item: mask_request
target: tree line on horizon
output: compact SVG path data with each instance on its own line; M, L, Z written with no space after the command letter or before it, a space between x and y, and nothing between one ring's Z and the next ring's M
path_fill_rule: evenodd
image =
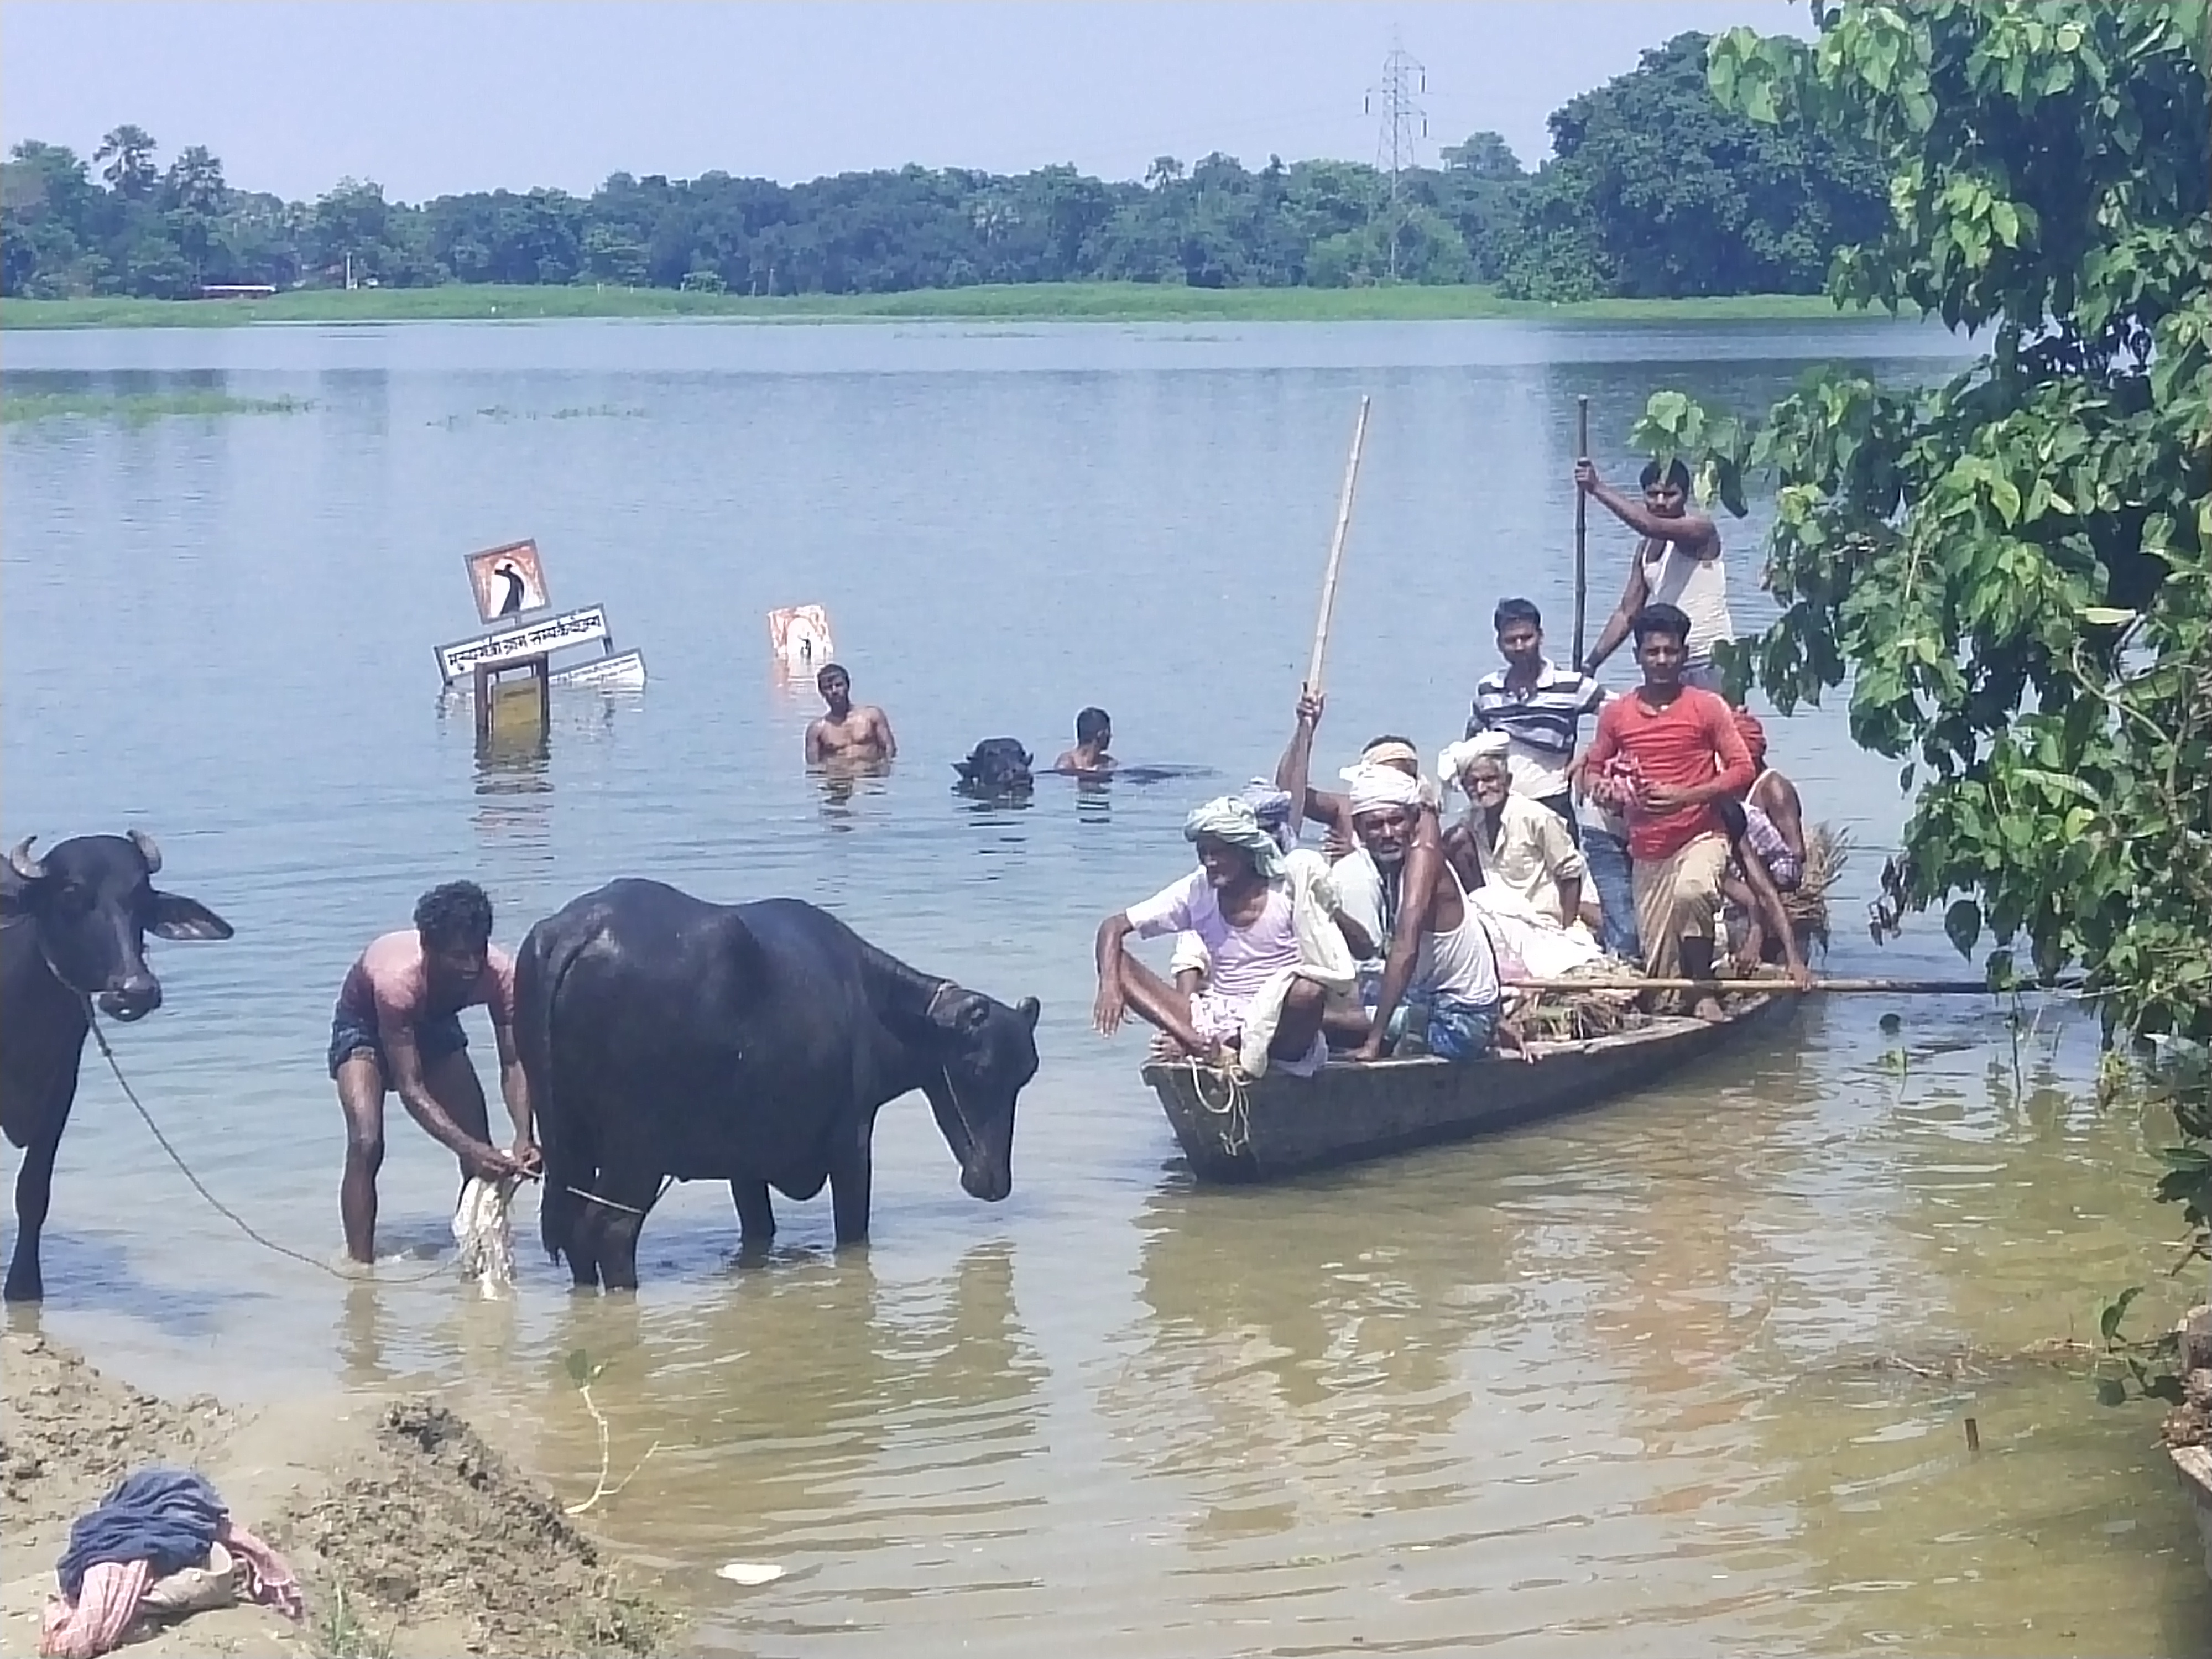
M1112 280L1216 289L1480 283L1515 297L1553 300L1818 292L1835 249L1878 235L1887 212L1886 177L1869 148L1781 131L1722 108L1706 83L1706 36L1691 32L1644 52L1638 69L1577 96L1548 118L1554 155L1529 172L1496 132L1480 132L1397 178L1358 161L1273 159L1257 171L1218 152L1191 164L1162 155L1139 181L1109 182L1060 165L1012 176L915 166L784 184L713 171L688 180L616 173L587 198L556 189L465 192L410 204L389 199L377 183L346 178L312 203L232 187L210 149L190 145L162 167L154 137L130 124L109 131L88 161L64 145L20 142L0 167L0 295L189 298L214 285L422 287L444 283L604 284L771 295L885 292L990 284Z

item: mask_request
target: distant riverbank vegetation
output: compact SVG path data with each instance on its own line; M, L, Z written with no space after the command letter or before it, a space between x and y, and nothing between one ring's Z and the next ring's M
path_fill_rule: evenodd
M1486 285L1381 286L1354 289L1206 289L1126 282L1062 282L849 295L805 294L770 298L678 290L592 286L452 283L422 289L303 289L185 306L169 300L106 297L0 300L0 328L32 329L181 325L222 326L252 322L339 323L604 318L657 319L726 318L769 322L890 319L1285 322L1542 318L1566 321L1820 321L1845 316L1823 295L1778 295L1545 302L1509 299Z
M313 407L308 401L289 398L257 398L237 397L213 390L155 392L31 392L0 391L0 422L9 424L73 417L136 424L167 416L207 416L246 414L295 413Z
M914 166L788 185L714 171L689 180L617 173L586 198L546 187L392 201L375 182L346 179L312 203L232 187L216 155L195 144L162 165L156 139L136 125L115 127L86 159L60 144L25 140L0 167L0 288L6 325L240 319L243 317L781 314L1286 319L1467 317L1696 301L1735 317L1798 295L1790 317L1826 314L1820 293L1833 250L1876 236L1886 219L1886 179L1869 145L1778 129L1723 108L1706 82L1705 36L1691 33L1647 52L1638 70L1575 98L1550 118L1554 155L1529 172L1496 133L1480 132L1395 177L1358 161L1157 158L1140 181L1109 182L1057 166L1017 176ZM268 290L219 305L160 306L213 289ZM490 285L526 295L463 298L451 290Z

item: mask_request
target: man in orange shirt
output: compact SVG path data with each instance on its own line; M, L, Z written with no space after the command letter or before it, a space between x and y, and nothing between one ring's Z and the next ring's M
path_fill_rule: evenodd
M1743 793L1754 778L1753 763L1726 702L1718 696L1683 684L1690 621L1675 605L1656 603L1638 611L1631 625L1644 684L1631 696L1609 700L1601 714L1583 770L1601 804L1615 805L1626 816L1638 933L1650 977L1711 977L1730 841L1714 803ZM1786 924L1781 927L1790 977L1802 986L1810 981ZM1712 1021L1724 1017L1717 999L1706 994L1694 1006L1698 1016Z

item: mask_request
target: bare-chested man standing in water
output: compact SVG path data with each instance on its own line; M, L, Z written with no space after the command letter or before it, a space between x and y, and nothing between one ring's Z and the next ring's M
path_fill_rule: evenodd
M896 757L896 742L887 716L878 706L854 706L851 700L849 674L841 665L827 664L817 675L817 688L827 706L827 714L811 723L805 735L805 760L810 766L831 758L884 761Z

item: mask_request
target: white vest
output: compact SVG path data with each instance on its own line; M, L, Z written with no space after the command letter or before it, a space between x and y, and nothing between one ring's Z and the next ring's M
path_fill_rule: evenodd
M1644 565L1649 602L1671 604L1685 612L1690 623L1686 650L1688 664L1695 667L1710 665L1714 643L1734 641L1735 634L1727 599L1723 554L1706 561L1693 557L1670 544L1662 544L1656 560L1646 556Z

